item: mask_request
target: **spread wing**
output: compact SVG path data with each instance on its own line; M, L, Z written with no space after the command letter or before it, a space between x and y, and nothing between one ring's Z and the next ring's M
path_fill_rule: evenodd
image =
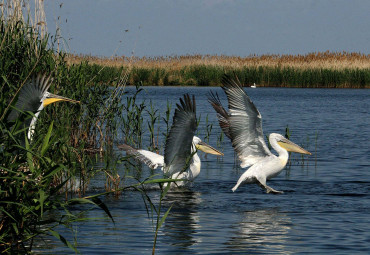
M262 127L262 119L261 115L251 100L242 88L242 86L238 80L233 80L230 76L225 75L222 80L222 88L227 96L228 100L229 115L227 119L229 126L229 132L233 146L242 163L241 164L242 167L246 167L254 164L263 158L272 155L265 143Z
M120 149L126 151L126 154L132 156L142 162L149 166L150 168L155 169L159 167L163 167L164 163L164 158L163 156L150 151L144 150L138 149L140 150L135 149L132 147L126 144L122 144L117 146Z
M230 125L228 119L229 118L229 114L223 107L217 93L215 94L211 92L208 95L208 100L209 102L217 113L217 115L219 123L220 126L225 135L230 139L231 139L230 130Z
M36 113L39 108L41 104L40 100L41 100L45 92L47 91L51 84L52 80L50 75L48 76L39 74L38 77L34 76L24 85L20 91L17 102L16 101L15 108L11 112L8 117L8 121L13 121L17 119L19 115L20 111L30 111Z
M193 95L192 100L189 95L185 94L183 98L184 99L180 98L180 106L178 103L173 119L173 123L166 141L164 158L165 164L165 172L172 174L176 172L184 171L186 166L187 162L191 156L191 149L193 137L195 133L197 127L196 118L196 108L195 99Z

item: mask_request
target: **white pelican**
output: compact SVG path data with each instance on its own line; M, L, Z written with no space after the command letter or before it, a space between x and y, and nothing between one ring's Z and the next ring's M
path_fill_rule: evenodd
M200 138L194 135L196 130L196 108L194 96L191 101L189 94L186 94L183 101L180 97L180 105L177 104L171 128L165 144L165 152L163 156L150 151L139 149L135 149L128 145L124 144L116 146L121 150L125 150L127 154L133 156L153 169L160 167L165 174L170 178L175 179L184 179L184 181L177 181L176 186L182 186L193 180L199 175L201 167L201 162L199 157L197 154L197 149L201 150L204 152L216 155L224 155L220 152L206 143L202 142ZM190 157L191 159L190 166L189 163Z
M36 122L39 115L43 108L50 104L60 101L66 101L74 103L80 103L77 101L57 95L51 93L47 91L53 81L50 75L48 76L39 74L38 76L33 76L32 79L25 84L20 91L18 99L15 105L15 109L12 110L8 117L8 121L11 122L16 120L21 112L29 111L34 113L33 119L25 121L24 125L29 126L27 137L31 140L34 133Z
M241 184L248 183L255 183L265 189L267 193L284 193L267 186L266 181L278 175L286 165L289 157L288 151L311 155L312 154L279 134L274 133L270 134L269 139L271 145L280 156L273 155L265 144L262 128L262 119L261 115L251 100L242 88L239 80L236 81L225 75L222 80L222 88L227 96L229 112L224 109L217 94L210 93L208 99L211 104L217 113L220 126L226 136L230 138L235 151L241 163L242 168L250 167L240 177L236 184L232 189L234 192Z

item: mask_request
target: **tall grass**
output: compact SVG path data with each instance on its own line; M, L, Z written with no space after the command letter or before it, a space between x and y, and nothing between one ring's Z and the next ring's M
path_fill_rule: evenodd
M118 196L127 189L133 188L143 193L144 202L152 209L152 216L155 220L153 249L154 254L159 231L170 210L161 213L161 202L169 189L161 189L159 205L155 204L141 187L146 184L159 184L174 181L152 175L143 179L140 171L136 171L135 176L136 183L128 183L129 171L125 169L123 174L119 172L118 166L123 159L114 153L114 141L119 140L118 134L123 134L123 141L137 147L143 146L143 133L147 126L150 135L149 148L157 151L161 149L160 136L168 136L171 112L171 105L167 103L167 110L163 118L152 104L138 103L137 96L141 91L142 80L148 78L148 73L138 71L134 82L137 87L136 93L131 96L125 95L124 89L127 79L127 67L103 67L83 62L77 64L67 65L65 59L65 53L54 50L59 41L50 39L50 35L41 36L35 27L21 20L11 22L1 18L0 23L0 165L0 252L17 253L31 253L36 236L54 236L77 253L73 243L63 237L56 229L60 226L65 226L69 231L74 222L87 219L80 217L76 210L70 209L86 204L99 207L114 221L108 209L99 197L111 194ZM20 89L31 76L41 72L52 74L54 81L49 92L78 100L82 103L74 105L66 103L54 104L45 108L39 115L33 141L29 141L26 137L27 128L7 122L7 117L13 109ZM102 186L106 190L99 194L86 194L89 183L96 175L102 175L106 178ZM168 128L161 134L156 128L160 121L164 121ZM161 82L163 72L159 70L156 75L157 82ZM150 120L144 124L143 113L149 114ZM98 161L101 167L94 167ZM31 118L32 112L25 116ZM23 122L20 117L16 122ZM55 209L60 213L54 214Z
M109 67L100 68L83 63L76 65L66 65L65 54L54 50L57 41L52 41L49 35L41 36L33 26L20 20L0 19L0 192L0 252L17 253L27 253L32 251L34 237L41 235L52 235L76 252L75 246L56 231L57 227L61 225L69 229L72 223L79 220L78 214L70 207L86 204L99 207L113 220L108 209L99 198L100 195L114 193L118 195L126 189L147 183L163 183L166 179L153 180L149 179L140 180L137 184L127 185L119 174L117 167L119 160L113 153L113 147L121 126L127 127L124 139L129 139L136 145L141 145L143 123L141 114L146 109L145 105L136 103L136 96L126 97L126 101L122 100L125 69L115 69L114 77ZM40 72L52 73L54 80L49 92L80 100L81 104L73 105L65 103L54 104L45 108L39 116L33 141L31 143L26 137L26 129L7 121L7 117L10 113L22 86L31 76ZM94 174L106 174L106 193L85 196L86 188ZM105 165L100 168L93 167L97 161ZM116 86L101 86L102 82ZM60 211L59 217L55 216L54 210ZM139 86L137 92L141 92Z
M70 212L70 207L89 203L102 208L111 217L108 210L97 196L91 199L83 198L65 200L60 194L68 179L59 184L55 183L54 178L67 171L70 165L55 161L51 156L55 153L53 145L58 139L51 136L53 129L53 123L49 126L46 134L39 136L30 144L24 134L25 145L21 146L16 138L16 133L4 127L4 122L0 128L1 142L0 157L1 161L0 170L0 181L1 185L0 202L1 205L0 210L1 219L0 224L0 251L12 253L16 252L25 253L32 250L34 237L41 235L53 235L69 247L76 251L75 247L62 236L53 229L61 224L67 227L74 222L80 220L77 216ZM52 212L58 208L65 211L60 217L55 216ZM22 134L25 132L17 131Z
M71 206L89 203L100 207L110 215L107 209L98 197L88 198L84 197L78 198L66 199L60 194L68 187L67 183L77 175L86 175L90 160L84 152L88 145L96 146L96 141L85 139L81 136L92 137L94 130L90 122L96 121L89 111L102 94L86 94L85 85L86 77L79 76L83 65L79 67L69 67L65 64L63 52L56 54L53 48L56 41L51 41L49 36L40 36L34 26L24 22L20 19L6 19L1 16L0 25L0 87L1 91L0 104L0 180L1 184L0 193L0 251L12 253L16 252L25 253L32 250L34 237L41 235L53 235L68 246L75 250L72 244L55 231L56 226L63 225L67 227L78 218L70 210ZM40 72L52 73L55 81L51 87L50 92L74 98L80 98L91 107L58 104L42 111L38 119L36 132L32 144L25 136L26 130L21 126L7 122L7 117L12 109L21 88L31 76ZM61 218L54 218L50 212L57 209L64 210ZM96 86L100 90L107 90L107 88Z
M140 81L145 85L155 85L159 86L178 85L217 86L221 85L221 78L224 73L236 72L244 84L249 85L255 83L259 86L319 88L370 88L370 55L342 52L319 52L305 55L273 55L251 56L245 58L225 56L203 56L199 55L150 58L128 58L124 57L108 58L99 58L91 56L81 56L69 55L65 58L69 64L78 63L87 60L90 66L110 67L106 71L112 75L119 69L130 69L129 84L135 84Z

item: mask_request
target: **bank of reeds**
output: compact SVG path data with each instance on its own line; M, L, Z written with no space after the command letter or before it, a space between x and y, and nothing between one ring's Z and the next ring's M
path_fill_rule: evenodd
M125 141L129 138L136 144L140 144L143 126L139 118L146 106L135 104L135 96L127 96L127 102L120 99L124 92L125 76L124 70L120 70L112 76L109 68L103 68L108 76L99 68L93 69L89 64L67 65L65 61L65 54L54 50L58 41L53 41L49 35L41 36L35 27L21 20L0 18L0 185L0 253L28 253L32 251L34 238L38 236L53 236L75 251L74 243L66 239L57 232L58 227L63 226L72 230L71 226L74 222L88 219L80 216L83 211L91 209L85 205L98 206L113 220L108 209L99 197L103 195L113 193L118 194L129 188L136 188L142 192L146 192L137 188L143 184L164 183L166 179L147 178L125 186L124 177L119 176L117 166L119 161L118 156L113 153L113 143L125 122L131 130L127 130ZM51 73L54 80L49 90L52 93L79 100L82 104L57 103L47 107L40 113L32 141L26 138L27 128L17 124L23 122L25 118L32 118L34 113L21 114L16 122L9 122L8 117L13 108L20 90L27 80L37 73ZM106 192L86 195L85 189L95 174L106 174ZM101 86L102 79L107 83L114 86ZM94 167L98 161L102 165L100 168ZM158 210L158 217L163 215ZM73 206L78 210L70 210Z
M66 60L70 65L85 62L89 64L92 73L97 69L104 68L101 82L105 82L105 77L111 77L122 69L130 70L128 83L133 85L140 81L145 85L166 86L176 85L195 86L221 86L221 78L224 73L236 72L242 82L247 86L255 83L261 87L291 87L314 88L370 88L370 55L342 52L319 52L305 55L268 55L243 57L223 56L204 56L200 55L157 57L149 58L145 57L139 58L125 56L110 58L79 55L67 55Z

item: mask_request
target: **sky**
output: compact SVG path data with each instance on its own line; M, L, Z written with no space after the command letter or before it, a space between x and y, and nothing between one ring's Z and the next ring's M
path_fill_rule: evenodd
M45 8L48 30L52 36L58 27L65 42L65 51L76 54L87 54L95 56L129 56L134 55L140 57L168 56L201 54L239 56L271 54L305 54L313 52L334 51L357 52L370 55L370 1L365 0L232 0L87 0L45 0Z

